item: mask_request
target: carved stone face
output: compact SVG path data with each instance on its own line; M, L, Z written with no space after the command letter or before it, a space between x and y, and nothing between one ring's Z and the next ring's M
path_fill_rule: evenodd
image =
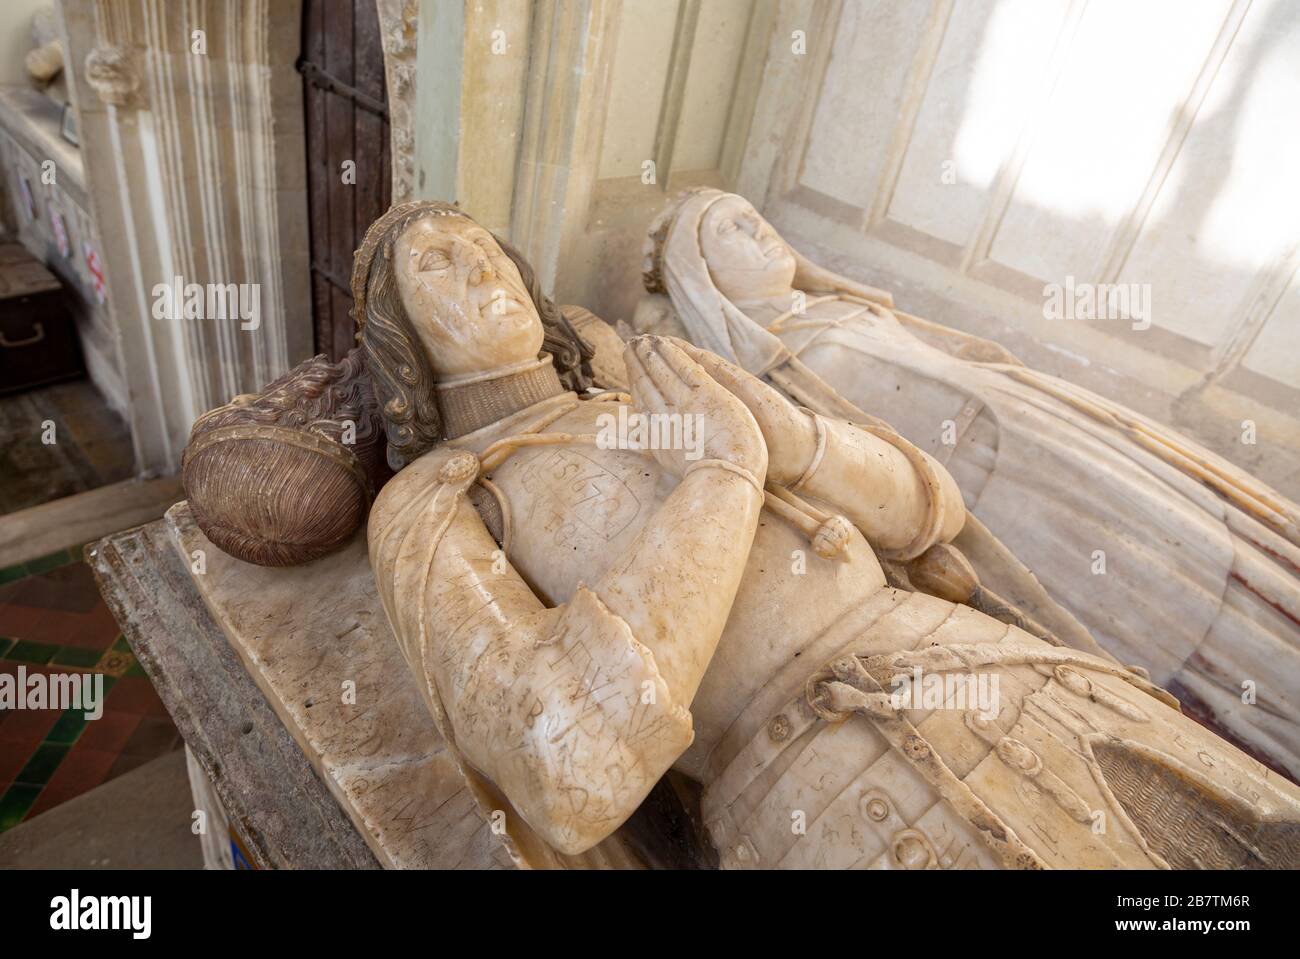
M491 234L466 216L429 216L411 223L394 242L393 265L402 304L424 348L435 376L441 379L480 372L535 359L542 346L544 332L537 310L513 261L504 252Z
M735 302L787 294L792 288L796 266L794 255L778 234L758 213L749 202L738 196L729 195L712 204L702 218L700 244L710 273L722 294Z

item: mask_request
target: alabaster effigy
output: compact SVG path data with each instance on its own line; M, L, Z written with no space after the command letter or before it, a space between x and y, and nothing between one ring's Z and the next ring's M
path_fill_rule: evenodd
M707 188L684 193L651 225L644 277L649 292L632 324L639 330L679 335L757 374L815 412L862 421L878 416L939 461L958 486L971 515L957 540L980 578L1056 634L1077 645L1079 624L1122 663L1139 665L1222 731L1294 778L1300 771L1300 507L1245 472L1184 437L1104 397L1026 367L1003 347L896 310L889 294L818 267L788 245L745 199ZM1014 581L1017 568L1031 571L1049 595L1035 595Z
M304 362L256 393L241 395L201 416L194 424L183 458L182 480L196 523L218 548L244 561L263 566L289 566L311 561L345 545L364 521L375 494L389 474L385 461L386 438L359 350L354 350L337 365L321 354Z
M703 785L702 820L724 867L935 867L1293 867L1300 864L1300 789L1179 712L1177 701L1143 673L1104 654L1077 625L1048 627L1011 598L992 615L932 593L974 594L982 587L984 556L958 545L969 522L959 475L877 418L836 414L833 389L805 370L787 377L803 408L743 368L773 360L722 339L744 315L723 310L718 343L638 336L620 358L581 346L570 323L532 292L510 251L456 207L430 202L397 206L372 226L353 266L356 316L395 475L378 494L366 526L370 562L384 614L420 694L480 810L520 866L599 865L647 794L671 769ZM677 442L610 441L609 425L645 422L678 424ZM624 374L628 392L582 389L592 364Z

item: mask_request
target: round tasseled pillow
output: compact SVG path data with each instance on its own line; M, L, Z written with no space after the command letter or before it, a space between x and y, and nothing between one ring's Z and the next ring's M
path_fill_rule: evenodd
M265 566L290 566L314 560L345 544L365 518L373 495L355 455L340 444L313 434L276 427L229 427L206 434L199 449L186 458L183 481L197 524L215 545L239 559Z
M197 525L218 548L240 560L266 566L292 566L314 560L344 545L365 521L371 501L387 473L383 455L385 432L357 351L338 364L329 364L322 355L299 366L255 396L242 396L197 420L183 459L182 481Z

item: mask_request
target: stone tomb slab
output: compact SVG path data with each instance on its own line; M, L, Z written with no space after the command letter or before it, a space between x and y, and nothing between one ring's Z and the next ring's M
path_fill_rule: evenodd
M375 591L363 530L342 551L303 566L275 569L243 563L216 548L195 524L187 502L171 507L166 517L169 533L210 613L278 717L383 866L398 868L509 868L511 861L475 806L452 757L427 710L388 625Z

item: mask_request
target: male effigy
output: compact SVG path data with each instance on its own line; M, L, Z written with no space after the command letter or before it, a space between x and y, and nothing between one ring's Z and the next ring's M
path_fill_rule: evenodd
M971 510L1111 654L1126 663L1138 663L1232 736L1295 777L1300 767L1300 507L1210 451L1106 398L1024 366L1001 346L894 310L891 296L813 264L785 242L744 198L706 188L682 194L651 226L645 275L650 295L638 310L638 328L674 332L770 381L809 407L846 416L875 414L945 464ZM973 520L958 543L982 531ZM810 389L800 370L828 390ZM979 549L967 550L982 575Z
M518 256L454 206L424 201L395 207L372 226L355 260L353 285L361 343L395 474L378 493L365 526L375 582L397 644L486 817L502 823L502 840L520 865L579 865L624 823L666 771L677 769L704 784L703 819L723 865L743 867L1280 867L1300 863L1300 790L1181 714L1175 701L1138 671L932 595L889 586L877 554L905 566L949 545L967 520L959 488L941 464L886 426L806 413L740 367L683 341L641 336L622 353L629 393L585 389L594 356L526 274ZM698 444L645 447L604 442L605 427L635 414L698 422ZM963 685L949 684L937 699L899 698L899 679L925 676L982 678L998 695L962 703Z

